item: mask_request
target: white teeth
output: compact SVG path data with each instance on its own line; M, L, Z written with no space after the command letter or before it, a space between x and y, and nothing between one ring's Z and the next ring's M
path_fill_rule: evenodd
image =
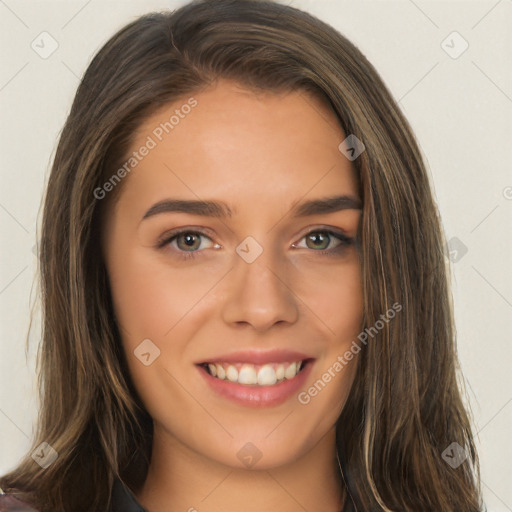
M222 380L224 380L226 376L226 373L223 367L223 366L217 364L216 366L215 364L216 370L216 377Z
M274 385L277 380L276 372L272 366L268 365L264 365L259 369L257 377L257 381L260 386L269 385Z
M229 381L233 382L237 382L238 380L238 371L234 366L230 365L229 365L226 371L226 376Z
M238 381L240 384L253 385L258 383L258 378L254 366L246 364L244 364L240 370L238 377Z
M262 365L254 365L246 363L235 363L231 364L227 363L212 363L208 364L209 373L213 376L221 380L228 380L231 382L247 385L270 386L280 383L285 379L289 380L294 378L303 366L301 361L289 363L270 363Z
M292 379L297 373L297 364L294 362L295 363L291 363L285 370L285 378L288 379Z

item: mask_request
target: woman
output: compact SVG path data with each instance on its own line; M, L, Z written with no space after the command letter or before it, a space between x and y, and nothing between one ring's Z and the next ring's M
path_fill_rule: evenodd
M374 68L354 46L330 26L299 10L265 0L195 1L174 12L146 15L120 30L93 59L79 87L60 140L47 189L40 249L44 328L41 351L41 414L34 447L23 462L0 480L6 511L23 502L41 511L222 510L420 511L467 512L481 510L478 463L469 420L456 379L455 337L444 255L444 238L422 158L410 127Z

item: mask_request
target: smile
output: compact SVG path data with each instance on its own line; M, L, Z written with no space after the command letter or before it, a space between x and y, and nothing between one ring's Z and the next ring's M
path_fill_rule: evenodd
M226 380L230 382L250 386L273 386L285 380L290 380L296 377L298 373L302 370L304 361L299 361L280 363L268 363L260 365L245 363L205 363L204 366L207 372L213 377L220 380Z
M304 355L295 354L291 352L277 353L268 354L237 357L232 354L227 358L222 357L196 364L199 373L209 389L217 396L245 407L274 407L284 403L293 398L305 385L316 359L308 357L301 359Z

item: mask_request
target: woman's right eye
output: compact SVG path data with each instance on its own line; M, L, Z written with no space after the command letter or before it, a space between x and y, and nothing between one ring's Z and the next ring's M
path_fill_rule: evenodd
M162 240L158 242L158 247L163 248L169 245L182 256L186 258L195 257L195 253L202 249L214 247L219 248L219 244L214 244L210 237L201 232L192 230L179 230L166 235ZM211 243L209 247L205 247L202 243L202 239L208 239Z

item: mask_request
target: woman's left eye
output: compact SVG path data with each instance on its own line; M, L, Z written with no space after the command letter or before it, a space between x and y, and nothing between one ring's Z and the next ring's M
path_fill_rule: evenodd
M185 230L176 232L158 242L158 248L162 248L170 244L178 254L184 258L193 258L200 249L212 248L220 248L220 244L215 244L212 239L202 232L190 230ZM335 255L353 243L353 239L341 233L335 232L331 230L312 230L300 239L305 241L305 245L301 245L297 243L291 245L295 248L302 248L311 249L323 255ZM202 242L203 238L210 242L206 248ZM338 242L333 246L331 243Z
M305 240L305 245L293 244L293 248L306 248L313 249L322 254L328 254L341 251L342 250L353 243L353 239L341 233L338 233L331 230L317 230L309 232L300 240ZM337 244L332 247L331 243L337 240Z

